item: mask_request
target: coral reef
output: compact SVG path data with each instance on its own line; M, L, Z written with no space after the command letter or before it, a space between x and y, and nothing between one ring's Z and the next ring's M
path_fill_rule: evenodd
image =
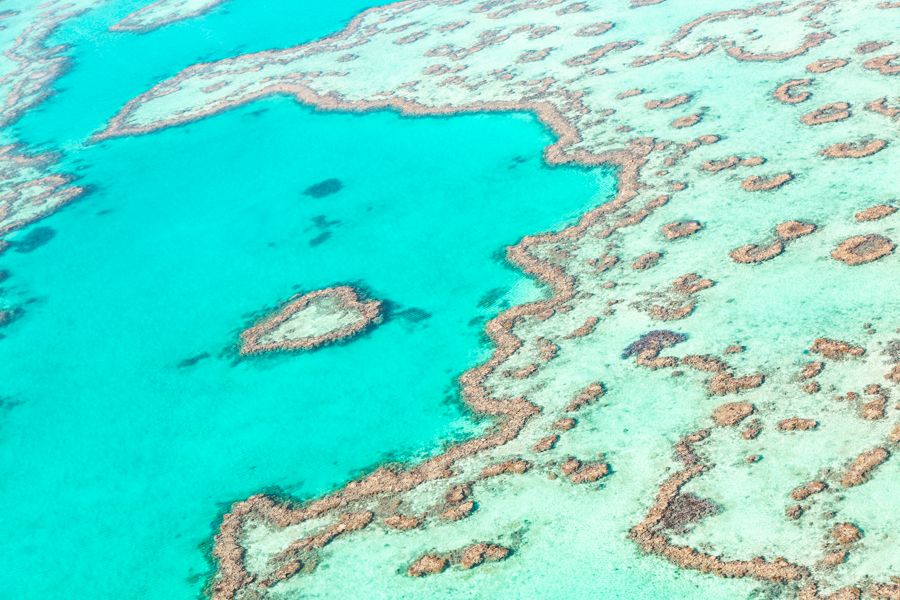
M378 321L381 315L381 302L372 300L366 301L360 300L358 292L350 286L338 286L315 291L295 297L275 313L241 333L241 354L251 354L281 350L309 350L356 335Z
M556 502L553 516L526 495L629 493L625 509L604 506L603 520L617 545L627 532L640 549L693 572L763 582L772 596L816 598L860 590L875 596L891 592L890 573L871 559L896 537L868 535L849 546L854 558L845 562L831 545L812 557L835 523L826 510L842 501L841 518L868 532L872 526L856 514L888 470L896 411L875 392L860 400L834 402L834 396L878 379L886 389L900 377L888 349L897 324L897 283L884 275L892 264L891 219L882 209L862 213L867 233L850 215L894 195L885 176L896 160L897 136L891 124L893 55L857 54L855 48L893 32L896 11L861 4L853 21L833 2L786 1L703 12L701 5L679 5L680 24L671 21L668 2L633 2L635 18L595 2L483 2L414 0L369 9L336 34L312 43L193 65L129 101L94 139L147 133L195 121L266 97L284 94L321 110L366 111L390 109L412 116L528 111L557 138L543 153L548 164L616 168L619 182L616 196L559 231L526 236L506 250L507 259L547 288L543 298L505 310L486 324L492 354L459 377L460 392L469 408L492 419L482 434L413 464L383 466L327 495L300 505L262 495L236 503L223 519L212 551L218 568L209 588L214 599L263 596L274 586L287 591L341 583L334 578L368 577L354 550L389 534L397 542L384 550L403 587L409 579L446 580L463 568L491 560L488 542L512 550L490 569L534 568L510 521L537 518L564 543L577 513ZM661 439L709 425L676 443L674 463ZM771 259L791 248L784 257L756 269L733 264ZM271 547L296 545L293 564ZM634 507L650 505L645 517L634 525ZM817 110L796 106L815 97L823 103ZM821 568L823 551L831 554L835 569ZM678 331L655 329L658 320L677 324ZM878 327L860 329L862 314Z

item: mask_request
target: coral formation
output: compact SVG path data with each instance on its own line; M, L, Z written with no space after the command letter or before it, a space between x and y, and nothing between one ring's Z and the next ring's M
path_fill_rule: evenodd
M852 266L868 263L879 259L892 253L895 247L894 243L890 239L878 234L867 234L848 238L839 244L831 253L831 257Z
M358 292L350 286L338 286L315 291L295 297L273 315L267 317L241 334L241 354L250 354L280 350L311 350L358 334L377 321L381 314L381 302L360 300Z

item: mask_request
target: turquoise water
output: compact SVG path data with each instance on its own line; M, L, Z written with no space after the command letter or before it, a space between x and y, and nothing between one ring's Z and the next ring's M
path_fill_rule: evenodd
M229 503L259 491L276 489L301 497L321 494L385 459L412 458L479 429L456 399L455 378L487 353L481 324L507 304L541 293L502 261L502 248L525 234L559 226L612 194L611 173L546 167L539 154L552 137L529 116L477 115L451 119L408 119L389 113L358 115L319 113L283 98L264 101L189 126L85 147L80 143L133 95L194 61L298 42L332 32L368 3L338 2L299 7L289 0L270 1L264 11L251 0L235 0L207 16L141 36L105 33L105 28L140 2L116 3L67 24L54 41L72 42L73 69L58 82L59 93L17 124L16 133L34 146L67 151L62 166L92 188L91 194L15 238L51 238L33 251L0 255L0 268L10 272L3 296L25 304L25 315L4 330L0 346L0 395L6 398L0 421L0 529L5 551L0 587L8 598L191 598L200 593L209 571L209 540ZM238 360L234 347L241 329L295 292L348 281L393 304L391 319L362 338L316 352ZM331 177L342 181L342 190L319 199L302 194L305 188Z

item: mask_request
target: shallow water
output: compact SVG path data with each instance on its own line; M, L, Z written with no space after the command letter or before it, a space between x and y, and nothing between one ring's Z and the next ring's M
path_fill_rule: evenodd
M268 100L182 128L87 146L81 145L122 103L148 85L198 60L301 42L337 29L366 3L341 2L302 8L286 0L271 2L263 12L248 0L235 0L208 15L143 35L105 33L105 28L140 3L120 3L92 12L62 28L55 41L72 43L73 69L57 83L58 94L23 119L14 129L27 143L64 150L63 169L76 174L92 191L63 211L13 238L32 240L0 256L0 268L10 271L5 297L24 303L25 315L3 331L0 347L0 394L6 398L0 424L0 529L7 555L0 585L12 598L64 597L85 589L92 598L184 598L198 595L209 572L208 551L213 530L228 504L267 488L306 498L328 490L381 461L433 452L445 441L471 435L480 425L465 414L455 394L454 378L489 351L480 331L484 321L503 307L541 293L502 261L502 248L525 234L559 226L612 195L615 182L610 172L547 168L539 153L552 137L528 116L477 115L449 120L403 118L391 113L360 115L318 113L286 99ZM294 293L349 281L393 305L391 319L361 339L312 353L237 360L235 345L240 330ZM342 188L318 198L303 191L333 177Z

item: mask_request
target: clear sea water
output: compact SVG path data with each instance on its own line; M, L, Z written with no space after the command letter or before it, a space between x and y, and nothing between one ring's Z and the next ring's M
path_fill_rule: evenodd
M13 598L194 598L210 575L209 544L221 515L231 503L259 491L276 490L304 498L323 493L385 460L407 459L436 451L445 442L477 433L480 426L457 401L455 378L489 352L481 331L484 321L506 306L543 293L503 262L503 248L525 234L561 226L614 193L612 172L546 167L539 152L552 138L533 118L522 115L476 115L447 119L410 119L389 112L360 115L315 112L288 99L270 99L193 124L145 136L84 146L85 139L132 96L192 63L254 50L291 45L331 33L373 1L316 2L232 0L210 14L144 35L107 33L106 28L143 2L112 2L65 25L52 42L71 43L72 68L57 84L58 93L19 122L14 131L34 148L63 150L63 167L92 191L64 210L14 237L39 242L0 255L0 268L10 271L3 297L24 304L24 316L2 331L0 346L0 537L3 541L2 596ZM293 294L347 281L392 304L391 318L366 336L316 352L237 360L236 341L243 327ZM331 177L343 183L339 192L316 199L302 192Z

